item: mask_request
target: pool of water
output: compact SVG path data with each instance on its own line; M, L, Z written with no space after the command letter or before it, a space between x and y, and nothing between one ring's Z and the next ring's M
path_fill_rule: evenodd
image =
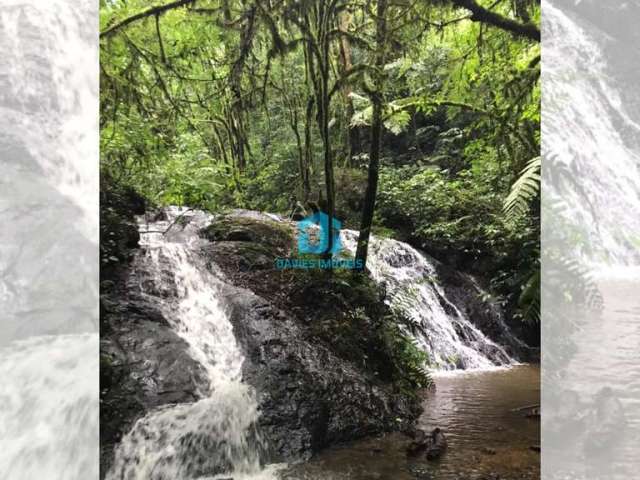
M408 458L405 451L410 439L402 434L391 434L329 449L307 463L293 466L280 473L282 480L407 480L422 479L445 480L498 479L540 479L540 454L531 448L540 445L540 425L538 419L527 417L521 407L538 404L540 396L540 372L538 366L522 365L506 369L435 375L436 388L424 393L424 412L419 421L419 427L429 431L437 426L444 431L448 441L448 450L438 461L428 461L422 456Z
M639 477L640 459L638 446L640 442L640 297L640 270L629 269L629 277L602 278L598 285L604 304L602 312L577 319L577 327L571 338L576 346L567 369L561 378L563 410L559 405L545 417L545 478L555 479L623 480ZM609 389L608 401L600 418L597 413L598 397L604 389ZM545 389L545 405L552 404L551 393ZM588 448L595 443L597 448Z

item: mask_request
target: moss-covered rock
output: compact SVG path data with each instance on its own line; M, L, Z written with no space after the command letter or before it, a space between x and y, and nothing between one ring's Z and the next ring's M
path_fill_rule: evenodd
M251 242L256 243L276 254L287 254L292 248L294 241L293 237L294 231L294 226L286 222L280 222L272 219L249 217L233 215L227 215L219 218L200 232L203 237L213 242Z
M205 256L214 265L221 268L234 285L246 288L296 319L303 328L307 336L324 345L340 358L344 359L374 378L410 395L429 382L418 363L406 357L410 342L397 326L397 319L385 303L383 290L366 275L349 270L336 269L331 272L320 269L277 269L276 259L295 255L295 224L270 218L237 216L232 214L219 218L201 231L201 235L213 242L205 248Z

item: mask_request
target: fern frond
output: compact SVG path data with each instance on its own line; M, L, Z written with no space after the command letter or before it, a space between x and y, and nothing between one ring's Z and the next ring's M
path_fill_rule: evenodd
M541 278L539 269L536 269L530 276L526 282L520 295L518 303L522 313L524 321L528 323L540 323L540 284Z
M531 201L537 196L540 190L541 176L540 178L541 168L541 157L539 156L530 160L522 171L519 177L512 186L509 194L504 203L504 212L508 219L514 218L527 212Z

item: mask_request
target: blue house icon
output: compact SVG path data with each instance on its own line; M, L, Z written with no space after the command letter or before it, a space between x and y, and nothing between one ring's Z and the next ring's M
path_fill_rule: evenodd
M317 212L297 222L298 252L302 254L322 254L326 252L329 244L329 216L323 212ZM340 234L341 222L335 218L332 219L333 235L333 241L330 253L335 256L341 249Z

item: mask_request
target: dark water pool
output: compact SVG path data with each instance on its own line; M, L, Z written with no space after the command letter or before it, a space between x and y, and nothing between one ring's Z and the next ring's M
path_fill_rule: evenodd
M539 403L540 387L539 367L525 365L503 370L462 373L435 376L436 390L425 393L424 404L425 411L419 421L419 426L427 430L438 427L444 430L450 447L439 461L429 462L422 456L412 459L406 458L405 449L409 440L401 434L394 434L368 439L344 446L329 449L310 462L290 467L280 474L283 480L407 480L422 479L445 480L489 479L497 478L501 480L522 479L531 480L540 478L540 454L530 448L540 444L540 426L538 418L527 418L520 407Z

